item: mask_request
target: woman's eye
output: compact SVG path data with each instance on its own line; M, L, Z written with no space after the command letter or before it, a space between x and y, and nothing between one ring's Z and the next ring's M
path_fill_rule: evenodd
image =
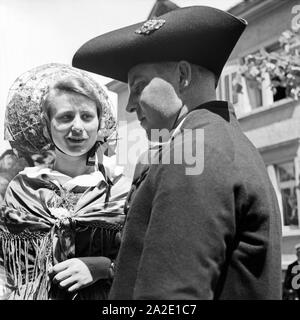
M93 115L89 114L83 114L82 117L82 119L86 121L89 120L93 119Z
M73 118L69 115L63 115L59 117L58 116L58 120L66 122L67 121L69 121Z

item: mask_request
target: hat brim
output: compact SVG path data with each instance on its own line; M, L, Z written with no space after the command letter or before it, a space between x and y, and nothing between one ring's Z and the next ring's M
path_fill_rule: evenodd
M143 63L185 60L189 62L206 68L214 73L218 79L229 56L246 26L246 22L228 13L214 8L203 6L196 6L177 9L157 18L166 21L161 27L147 34L135 32L144 25L145 21L110 32L97 37L87 42L75 53L72 63L75 67L115 79L123 82L127 82L127 75L129 70L136 65Z

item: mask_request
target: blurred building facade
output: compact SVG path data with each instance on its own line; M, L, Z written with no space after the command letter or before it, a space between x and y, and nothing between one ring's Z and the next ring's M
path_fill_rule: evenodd
M231 56L223 73L218 90L218 98L227 99L233 102L241 127L247 136L258 149L264 160L270 177L276 191L281 212L282 224L282 270L286 270L288 264L296 260L295 251L295 245L300 242L300 220L299 216L300 194L299 186L300 166L300 102L287 97L284 90L278 89L277 93L272 92L268 76L267 74L261 88L256 87L244 79L242 94L235 94L232 87L237 66L246 55L254 53L263 48L268 52L275 52L279 49L278 40L279 36L286 30L291 30L292 21L294 17L293 8L299 5L299 1L264 0L264 1L250 0L242 2L229 10L229 12L247 20L248 26Z
M300 220L298 207L300 200L299 178L300 174L300 101L296 101L286 97L285 94L273 94L270 85L270 79L265 79L261 89L254 87L243 78L242 83L242 93L236 93L233 87L238 68L243 58L248 55L257 51L262 47L270 51L278 49L278 39L281 33L291 28L293 16L292 8L299 4L298 0L283 1L279 0L244 0L232 8L228 12L248 20L248 26L231 56L223 71L217 90L217 99L232 101L242 129L259 151L263 158L277 195L281 212L282 224L282 271L286 270L288 264L296 259L294 245L300 242ZM140 127L135 115L127 113L125 109L128 97L128 85L117 81L113 81L107 84L107 88L118 95L118 120L127 122L127 133ZM158 0L147 18L160 15L178 7L170 1ZM125 172L128 176L132 176L135 163L131 162L125 166ZM147 144L146 137L140 137L143 141L145 148ZM136 142L130 140L128 147ZM126 138L121 136L120 141Z

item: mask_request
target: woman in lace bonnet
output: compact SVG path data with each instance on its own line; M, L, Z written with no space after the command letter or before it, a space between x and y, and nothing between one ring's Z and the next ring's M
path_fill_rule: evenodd
M129 185L122 176L109 176L102 163L102 159L108 146L107 135L115 130L115 123L110 110L110 104L104 91L99 89L90 78L69 67L66 72L61 75L46 88L42 88L43 96L39 104L40 112L31 112L40 118L36 126L31 126L31 134L35 129L54 148L55 160L52 167L39 166L26 168L15 177L8 186L5 198L5 205L1 210L1 223L7 230L1 229L0 238L4 248L18 247L24 254L20 258L17 254L12 260L6 250L2 250L0 259L1 277L3 299L106 299L112 281L114 261L118 250L118 234L124 223L123 207ZM23 137L18 141L18 135L12 133L22 131L8 125L13 123L13 113L8 110L6 115L6 128L10 129L12 146L18 147L20 141L26 140L27 131L22 129ZM12 110L17 103L8 103ZM24 148L25 143L21 143L20 149ZM26 91L26 82L22 90Z

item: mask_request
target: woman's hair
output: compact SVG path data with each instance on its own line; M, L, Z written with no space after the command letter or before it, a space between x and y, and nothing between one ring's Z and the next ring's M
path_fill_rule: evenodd
M76 76L71 76L58 81L49 87L49 91L45 96L41 104L43 116L49 125L51 115L50 113L52 101L53 97L61 93L76 93L81 95L93 101L96 105L99 122L100 127L100 121L102 114L102 106L99 94L97 92L90 83L86 80Z

